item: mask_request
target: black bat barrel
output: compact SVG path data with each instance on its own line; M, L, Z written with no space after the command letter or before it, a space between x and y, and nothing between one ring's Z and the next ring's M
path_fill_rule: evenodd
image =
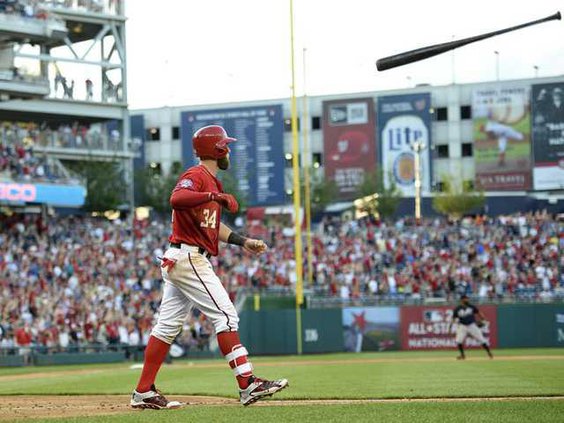
M462 46L505 33L521 29L530 26L553 20L560 20L562 15L558 12L547 17L515 26L463 39L434 45L416 49L398 54L379 59L376 63L377 69L381 71L426 59L457 48Z

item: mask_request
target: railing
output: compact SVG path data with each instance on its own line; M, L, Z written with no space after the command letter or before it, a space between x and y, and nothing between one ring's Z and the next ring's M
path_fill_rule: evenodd
M17 82L21 82L30 84L34 84L40 86L49 86L49 82L47 78L39 75L33 75L29 74L21 73L16 69L10 70L4 70L0 71L0 81Z
M99 13L113 15L123 15L123 0L44 0L41 4L41 6L57 9L66 9L81 12Z
M112 136L97 132L89 133L83 136L56 132L54 133L43 133L38 135L35 146L40 147L67 148L86 150L100 150L118 152L123 150L123 139L120 135Z
M453 295L446 297L413 297L402 294L392 294L388 295L380 295L368 296L357 298L347 298L307 295L307 308L334 308L353 307L409 305L441 305L456 304L458 301L458 295ZM471 302L475 304L525 304L564 303L564 293L558 292L549 297L545 298L539 298L535 293L534 295L525 293L510 297L481 297L477 295L469 295Z
M16 365L69 364L96 362L136 361L139 362L143 361L143 357L145 345L111 344L85 344L83 345L71 345L66 347L56 346L32 346L0 347L0 367L3 365ZM205 348L189 347L184 346L180 347L181 353L174 354L175 358L187 357L194 358L209 358L217 356L217 352L210 351L209 346L206 344ZM110 360L98 359L103 356L110 357ZM179 352L178 345L175 351Z

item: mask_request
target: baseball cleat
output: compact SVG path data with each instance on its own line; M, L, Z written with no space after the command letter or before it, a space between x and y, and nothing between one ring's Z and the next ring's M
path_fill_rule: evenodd
M280 379L272 381L257 378L253 376L252 381L246 389L240 389L240 401L242 405L247 406L262 398L271 396L285 388L289 385L287 379Z
M458 355L456 359L459 360L465 360L465 356L460 355L459 357Z
M170 401L160 393L154 385L152 385L151 390L143 393L140 393L134 390L131 398L130 404L132 408L141 409L152 409L156 410L165 409L176 409L182 407L184 404L178 401Z

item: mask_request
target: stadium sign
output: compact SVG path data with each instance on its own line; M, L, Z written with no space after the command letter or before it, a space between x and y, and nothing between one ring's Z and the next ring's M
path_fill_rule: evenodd
M401 307L400 327L401 341L403 350L449 349L456 348L455 337L456 325L452 324L453 316L453 308L446 306L414 306L414 307ZM480 306L480 310L484 315L488 323L483 327L483 332L485 337L493 348L497 348L497 311L496 306L486 305ZM480 348L481 346L478 341L468 337L465 341L465 348Z
M351 199L356 197L356 192L364 179L364 175L376 169L376 150L374 104L372 98L360 98L323 102L323 137L325 161L325 176L334 181L338 189L339 199Z
M531 186L531 145L530 126L529 87L515 86L504 87L493 86L473 91L472 113L473 119L474 151L477 187L486 190L504 191L513 190L529 190Z
M86 190L83 186L71 185L39 184L26 184L11 182L0 182L0 203L6 203L25 204L29 203L42 204L58 207L80 207L84 204L86 195Z
M423 192L430 192L431 163L429 154L431 142L431 134L430 93L378 97L378 129L385 186L389 187L392 180L405 196L415 196L415 155L413 148L414 142L421 142L426 147L421 154L421 168L422 188Z
M555 83L553 84L545 84L533 85L532 90L532 130L534 165L533 174L534 190L564 189L564 83Z
M284 187L284 147L283 138L284 134L282 105L266 105L259 106L209 110L187 111L181 113L181 131L183 167L187 168L196 164L197 160L193 152L192 141L192 134L204 126L214 124L223 126L230 135L238 140L230 146L231 167L230 174L236 183L237 187L249 206L266 206L283 204L286 199Z

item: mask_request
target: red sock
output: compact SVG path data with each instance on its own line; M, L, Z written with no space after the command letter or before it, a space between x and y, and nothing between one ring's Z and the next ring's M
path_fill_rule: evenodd
M158 372L167 355L170 348L170 345L153 336L150 336L149 341L144 354L144 362L142 372L136 390L141 393L149 391L154 383Z
M240 373L236 374L236 378L240 389L246 389L249 384L249 378L253 376L252 369L246 353L244 354L240 352L234 360L229 360L229 364L232 369L238 368ZM238 332L220 332L217 336L219 346L222 353L225 356L232 354L236 351L242 349L246 350L241 343Z

